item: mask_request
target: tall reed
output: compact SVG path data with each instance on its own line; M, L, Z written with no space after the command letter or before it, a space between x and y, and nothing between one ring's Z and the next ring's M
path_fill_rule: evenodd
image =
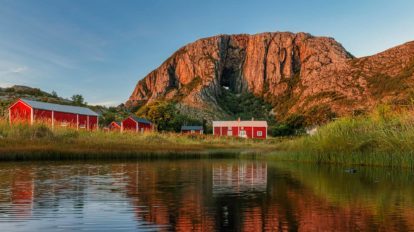
M394 112L389 108L384 106L378 109L368 116L350 117L341 118L324 126L320 127L317 133L313 136L306 136L285 142L280 145L278 148L288 152L277 156L277 158L322 163L350 164L361 165L373 165L405 167L414 167L414 116L410 111Z

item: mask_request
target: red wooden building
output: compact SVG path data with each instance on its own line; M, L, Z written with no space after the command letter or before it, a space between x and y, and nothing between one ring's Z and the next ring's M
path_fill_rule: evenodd
M71 127L79 129L91 130L98 129L98 114L90 109L85 107L71 106L35 101L22 98L18 100L9 107L9 118L10 124L18 122L26 122L32 124L35 122L43 122L50 123L52 127Z
M133 131L138 132L151 131L152 129L152 123L149 121L145 119L136 117L132 115L125 119L121 122L121 131Z
M114 121L110 123L108 127L109 130L114 131L120 131L121 129L121 122L118 122Z
M237 120L239 121L213 121L213 135L222 136L229 136L246 138L267 139L267 121L243 121Z
M183 125L181 128L181 133L186 134L203 134L204 130L203 131L203 126L191 126Z

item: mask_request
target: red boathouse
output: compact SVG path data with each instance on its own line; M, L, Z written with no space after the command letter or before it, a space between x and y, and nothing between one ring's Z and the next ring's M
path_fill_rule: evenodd
M114 121L110 123L108 127L109 130L114 131L120 131L121 129L121 122L118 122Z
M213 121L213 135L220 136L229 136L246 138L267 139L267 121L243 121L237 120L239 121Z
M98 114L90 109L85 107L72 106L49 103L30 100L21 98L9 107L9 120L10 124L18 122L24 122L32 124L35 122L46 122L51 124L52 128L57 127L73 127L79 129L93 130L98 128Z
M121 131L130 131L141 132L148 131L152 130L152 123L149 121L145 119L136 117L132 115L125 119L121 122Z
M191 126L183 125L181 128L181 133L184 134L203 134L203 126Z

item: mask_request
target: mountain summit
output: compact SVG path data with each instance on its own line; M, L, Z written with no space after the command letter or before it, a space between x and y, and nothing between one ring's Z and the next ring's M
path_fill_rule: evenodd
M245 34L235 35L220 35L198 40L179 49L159 67L140 80L126 105L142 105L159 100L174 101L182 112L198 117L213 119L229 116L220 101L223 96L229 93L236 95L251 94L272 106L271 112L279 121L296 114L307 116L311 124L320 123L333 117L368 111L380 103L407 104L413 95L412 89L414 78L414 41L368 57L356 58L346 51L341 44L331 38L323 37L316 37L306 33L275 32L250 35Z

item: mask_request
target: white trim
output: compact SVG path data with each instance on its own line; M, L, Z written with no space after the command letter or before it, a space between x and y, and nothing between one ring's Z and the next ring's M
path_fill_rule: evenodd
M123 126L123 121L121 121L121 129L120 127L121 133L123 133L123 129L124 131Z
M32 106L31 109L31 119L29 120L31 120L30 124L33 125L34 123L34 110Z
M54 120L55 122L54 117L54 111L52 111L52 129L54 129Z
M213 127L219 127L217 126L224 127L267 127L267 121L212 121Z
M79 130L79 114L77 114L77 130Z
M138 122L137 122L134 120L132 120L136 122L136 132L139 132L139 126Z
M96 124L96 131L100 130L99 129L99 118L100 117L96 116L97 119Z
M86 127L88 131L90 130L89 121L89 115L87 115L87 126Z
M23 100L19 99L17 101L10 106L9 107L8 109L12 108L14 106L19 102L23 103L25 105L30 108L34 108L32 106L24 102Z

